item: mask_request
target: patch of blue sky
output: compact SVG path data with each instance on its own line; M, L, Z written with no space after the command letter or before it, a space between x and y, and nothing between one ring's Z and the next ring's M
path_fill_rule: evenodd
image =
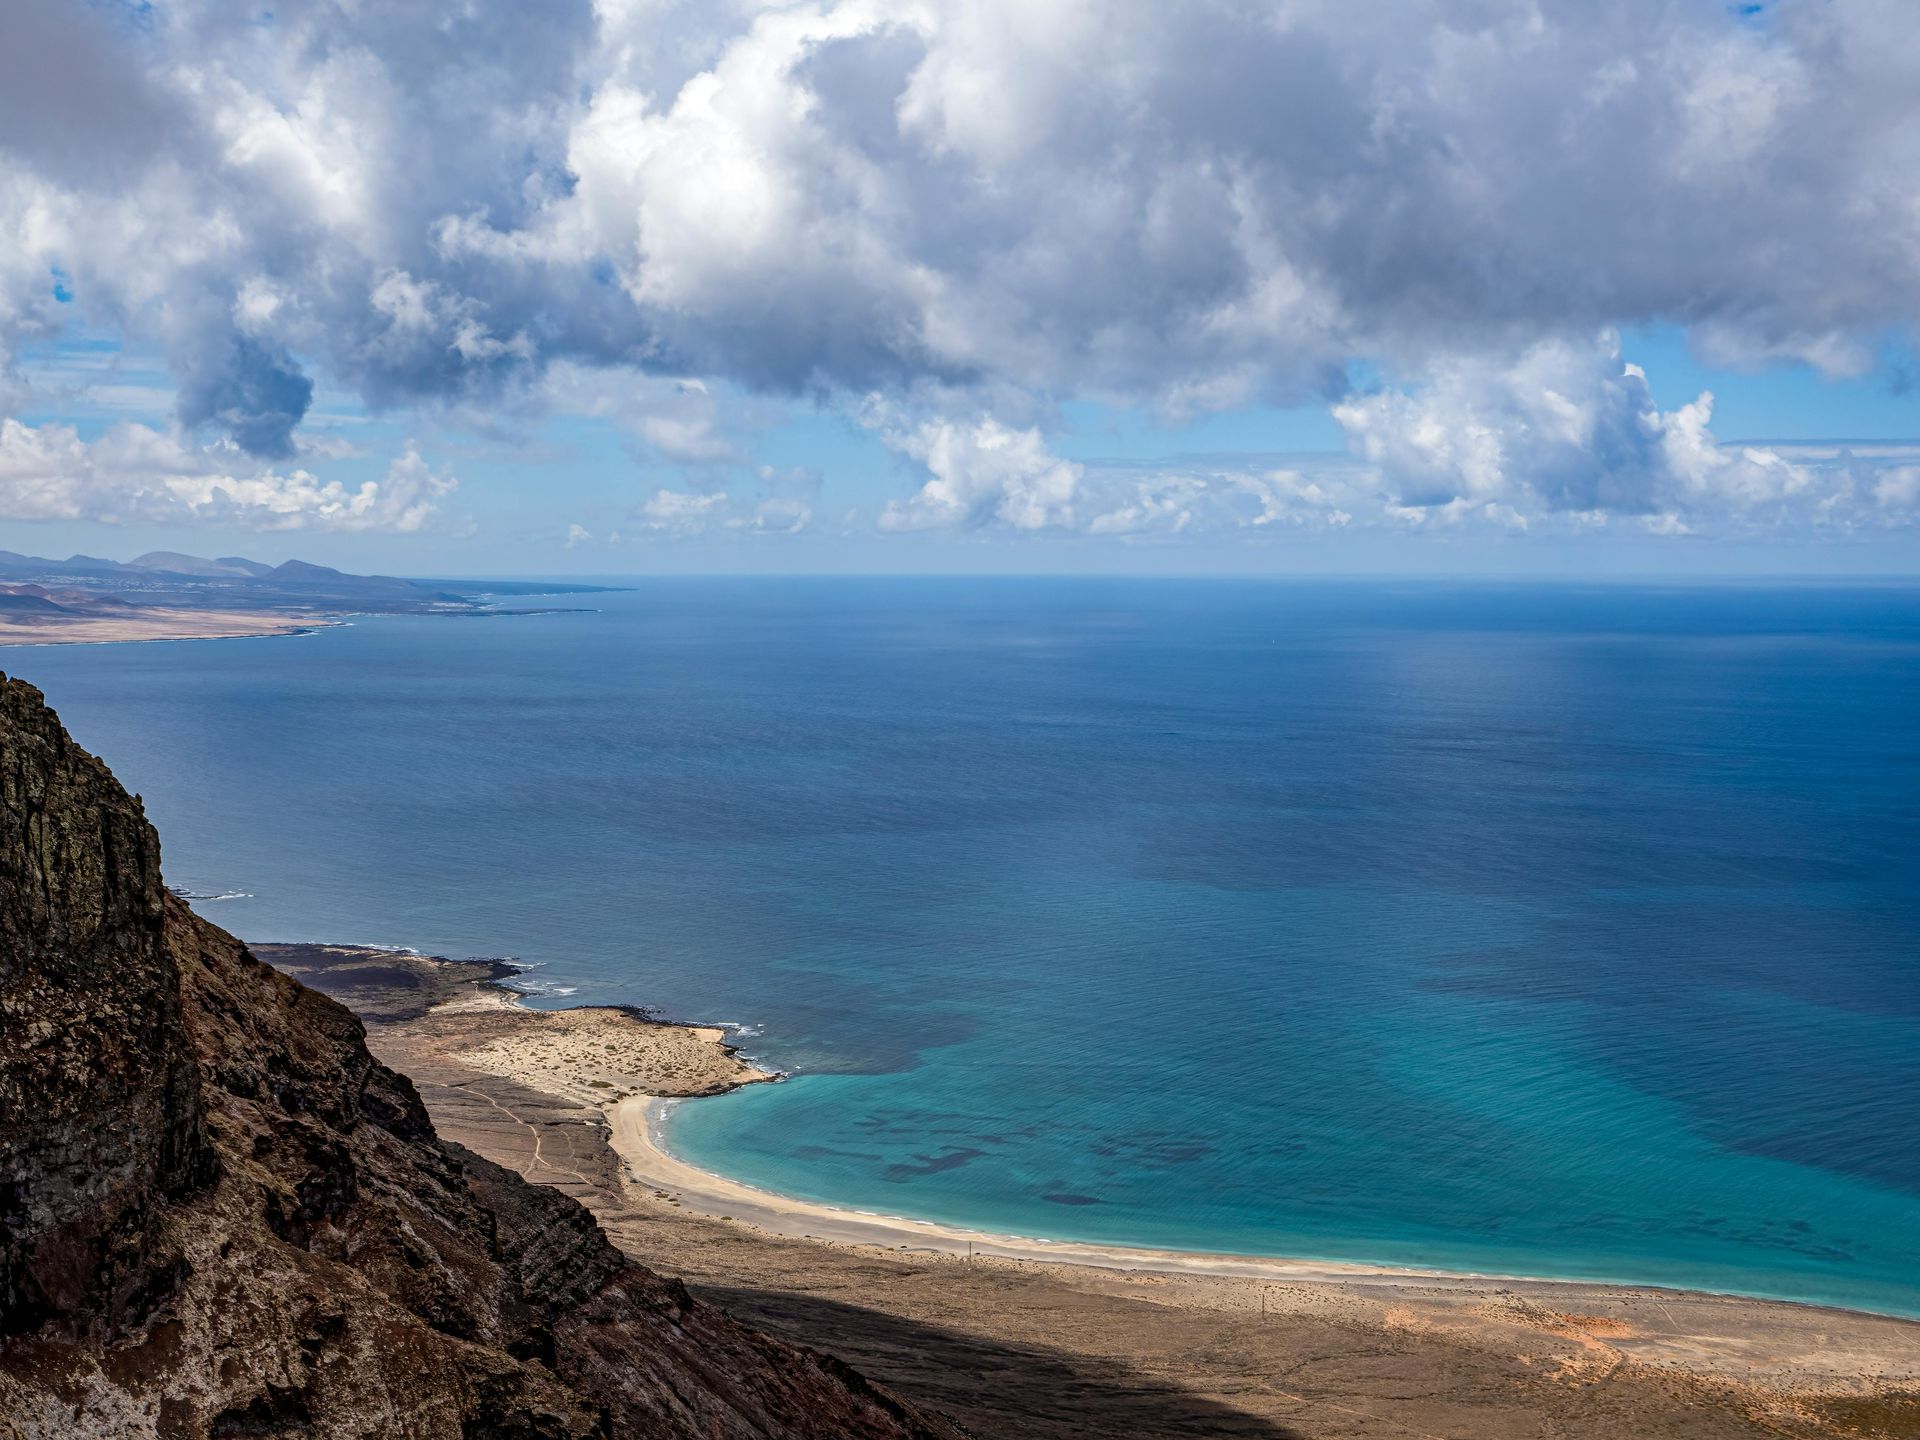
M16 363L17 372L27 383L30 401L17 417L29 425L67 424L88 440L123 420L162 427L172 410L175 397L173 382L158 354L127 347L118 336L78 327L57 340L23 345Z
M485 511L490 529L503 524L529 538L564 537L568 523L587 523L597 530L622 527L646 493L640 467L625 436L603 420L579 417L557 417L546 421L528 436L490 441L441 444L435 452L448 457L461 482L459 508Z
M469 564L512 571L518 544L585 563L587 554L561 551L570 524L636 541L648 535L642 507L660 490L727 492L742 506L773 495L798 495L814 508L814 522L804 537L709 536L679 545L684 565L732 565L784 545L847 568L897 568L937 542L874 534L874 523L886 503L910 495L928 476L843 409L801 401L759 399L720 385L743 463L682 464L608 418L564 414L507 425L497 434L478 432L456 412L371 410L349 389L326 383L300 429L304 453L290 463L351 487L381 477L409 442L461 478L448 512L472 517L477 537ZM1657 404L1669 412L1711 389L1715 395L1713 430L1723 441L1908 441L1920 436L1920 395L1901 378L1920 370L1909 350L1890 344L1867 375L1835 378L1804 364L1776 363L1748 372L1713 364L1697 352L1679 326L1632 329L1622 336L1623 357L1643 367ZM1046 435L1054 453L1090 465L1149 466L1158 461L1230 465L1255 457L1343 458L1347 439L1326 405L1253 405L1176 420L1145 408L1075 400L1062 406ZM88 441L126 420L164 429L173 423L174 384L159 350L86 325L83 318L62 337L24 347L17 362L32 402L18 417L29 424L71 424ZM1211 551L1221 565L1261 536L1229 535L1191 541L1184 566L1192 570ZM1102 547L1081 542L1041 557L1027 544L1007 564L1073 567ZM1399 561L1395 540L1346 541L1347 563L1365 566ZM373 544L307 537L304 547L350 564ZM1852 556L1847 568L1885 569L1889 538ZM1790 552L1747 558L1770 569L1795 569ZM1371 369L1355 365L1347 378L1359 390L1380 382ZM967 565L998 569L978 546L967 545ZM1536 567L1544 560L1536 546L1526 564Z
M729 477L736 492L752 496L768 486L752 472L762 465L775 472L774 485L793 490L798 476L811 475L821 480L821 510L838 516L850 508L860 508L870 516L879 505L910 492L925 476L910 474L906 464L886 450L877 435L837 409L800 401L762 412L762 419L778 415L777 420L752 434L738 437L755 462L748 471Z
M1622 357L1644 368L1651 393L1664 411L1690 403L1704 390L1714 393L1712 429L1721 441L1905 440L1920 437L1920 392L1908 379L1920 370L1908 346L1888 340L1874 369L1859 377L1828 376L1806 363L1776 362L1748 371L1713 364L1700 355L1680 326L1642 327L1622 333Z
M155 23L155 7L151 0L91 0L92 4L124 30L133 33L149 32Z

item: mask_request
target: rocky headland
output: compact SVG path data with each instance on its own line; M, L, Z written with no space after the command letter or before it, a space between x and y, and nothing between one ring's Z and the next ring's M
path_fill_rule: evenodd
M91 1437L339 1436L551 1440L591 1437L955 1437L959 1432L823 1354L753 1329L621 1253L580 1204L439 1137L412 1083L368 1053L363 1025L347 1008L267 965L164 889L155 831L103 764L75 744L30 685L0 678L0 1380L0 1435L15 1440Z

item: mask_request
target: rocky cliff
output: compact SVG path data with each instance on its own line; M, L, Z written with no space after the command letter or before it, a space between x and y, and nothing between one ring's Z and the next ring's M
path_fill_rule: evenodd
M276 972L164 891L154 830L104 766L73 743L33 688L0 676L0 1437L214 1436L519 1437L952 1437L957 1434L827 1357L771 1339L692 1299L679 1283L627 1262L579 1205L438 1139L409 1081L371 1059L360 1023L343 1007Z

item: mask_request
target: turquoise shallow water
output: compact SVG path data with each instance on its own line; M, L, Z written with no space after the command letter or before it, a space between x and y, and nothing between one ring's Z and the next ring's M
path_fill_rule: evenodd
M795 1079L677 1109L671 1143L696 1164L809 1198L1040 1236L1697 1285L1920 1314L1920 596L1909 590L1069 582L651 581L587 614L487 621L397 617L294 640L47 649L6 656L150 804L175 884L239 897L202 908L248 938L337 938L528 958L551 999L624 1000L746 1026L744 1044Z

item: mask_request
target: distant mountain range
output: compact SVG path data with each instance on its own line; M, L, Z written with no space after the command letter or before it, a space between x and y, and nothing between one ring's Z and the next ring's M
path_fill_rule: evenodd
M275 634L304 623L352 614L506 614L488 602L499 597L586 593L606 588L530 581L447 582L351 573L295 559L274 566L235 555L211 559L170 551L152 551L126 563L82 554L59 560L0 550L0 643L48 643L69 635L93 639L164 638L190 634L261 633L260 616L282 621ZM215 615L235 617L235 621L207 618Z
M225 576L245 576L260 577L274 573L276 567L237 556L223 557L211 560L171 551L152 551L124 564L126 569L151 570L183 575L212 577Z
M137 586L143 589L179 582L218 583L257 594L257 587L320 587L330 592L349 591L392 595L412 593L419 597L461 602L459 594L431 591L417 582L395 577L357 575L299 560L290 560L276 566L236 556L209 559L175 552L153 551L125 563L77 553L61 561L0 550L0 580L108 581L114 588Z
M296 559L273 565L238 556L207 558L169 551L152 551L125 562L78 554L61 560L0 551L0 607L12 610L42 608L10 602L38 599L56 607L67 599L116 597L142 605L248 609L277 605L383 611L464 610L480 608L478 596L595 592L605 587L522 581L477 581L456 589L444 581L422 581L390 576L354 574Z

